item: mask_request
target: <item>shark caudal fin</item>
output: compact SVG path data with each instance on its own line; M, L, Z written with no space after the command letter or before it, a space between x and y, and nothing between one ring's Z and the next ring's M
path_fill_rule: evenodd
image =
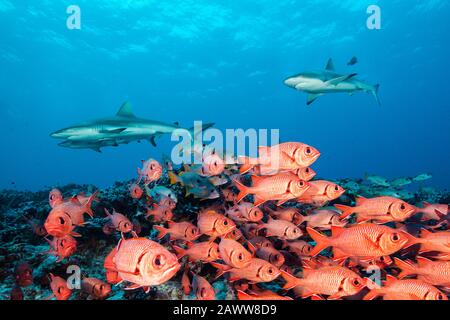
M378 95L380 85L379 84L375 84L377 85L374 85L372 90L371 91L372 94L376 100L379 106L381 106L381 103L379 97L379 93Z
M212 127L216 124L214 123L209 123L203 124L203 122L201 128L199 127L192 127L188 129L190 136L192 140L195 140L196 137L203 132Z

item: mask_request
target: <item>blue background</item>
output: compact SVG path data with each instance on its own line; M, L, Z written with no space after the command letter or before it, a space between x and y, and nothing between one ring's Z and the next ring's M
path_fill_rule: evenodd
M141 159L160 156L172 146L167 136L156 149L145 143L104 149L102 155L89 150L74 150L58 147L58 141L49 137L50 132L81 121L114 115L123 101L130 100L138 116L190 126L196 120L216 122L218 128L280 128L282 141L302 141L318 148L323 154L313 167L324 178L361 177L367 172L389 177L410 176L429 171L435 177L428 184L442 188L449 188L449 47L448 38L450 5L447 0L381 1L370 0L238 1L126 1L122 0L70 1L24 1L0 0L0 104L1 188L11 187L12 181L18 189L35 189L60 183L91 183L101 186L134 176ZM358 72L360 78L370 83L380 83L381 108L369 94L360 93L353 96L335 94L319 98L310 108L305 105L306 96L283 85L284 78L303 71L323 69L329 57L333 57L339 73ZM366 29L366 7L376 3L382 8L382 30L374 31ZM68 30L66 9L71 3L81 6L82 30ZM346 62L355 54L361 62L353 67L347 67Z

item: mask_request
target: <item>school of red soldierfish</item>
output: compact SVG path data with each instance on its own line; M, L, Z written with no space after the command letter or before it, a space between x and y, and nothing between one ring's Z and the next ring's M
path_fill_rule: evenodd
M180 279L180 290L201 300L215 300L216 294L211 282L220 277L226 279L234 289L239 300L290 300L294 298L339 299L354 297L366 300L380 298L387 300L448 300L447 291L450 287L450 233L447 222L448 204L426 204L421 209L394 197L356 198L354 206L336 204L332 207L324 207L344 194L345 190L337 184L323 180L312 180L316 174L310 166L320 157L319 151L303 143L291 142L269 147L259 147L259 158L240 157L237 165L228 165L214 152L205 157L202 165L186 166L176 174L169 160L162 165L154 159L143 161L142 169L138 169L138 179L130 188L130 198L145 200L149 211L144 215L158 233L156 242L140 234L138 220L132 221L123 213L105 209L106 222L102 230L107 234L122 233L121 240L104 259L105 281L94 278L82 278L81 289L94 299L105 299L111 291L111 285L120 285L126 290L148 290L175 277ZM45 230L35 225L36 230L51 237L49 254L57 256L59 262L77 251L77 228L85 224L85 214L93 216L91 204L102 200L97 191L90 196L82 194L66 199L55 189L50 192L49 201L52 208L44 224ZM173 214L178 198L172 189L156 185L165 170L169 171L171 184L180 184L186 191L186 195L205 200L206 205L196 214ZM72 291L63 278L50 274L50 287L57 300L69 300ZM409 234L404 222L413 216L422 214L426 221L433 219L442 221L433 227L424 222L419 237ZM273 282L279 285L278 290L270 290L261 283ZM373 269L378 269L382 279L373 278ZM192 266L201 263L200 271ZM19 278L27 277L18 272Z

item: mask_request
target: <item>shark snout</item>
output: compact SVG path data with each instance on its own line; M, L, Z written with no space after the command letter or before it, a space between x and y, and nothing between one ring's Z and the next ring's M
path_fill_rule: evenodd
M284 84L289 87L295 87L296 83L296 81L295 80L291 78L287 78L287 79L283 81Z

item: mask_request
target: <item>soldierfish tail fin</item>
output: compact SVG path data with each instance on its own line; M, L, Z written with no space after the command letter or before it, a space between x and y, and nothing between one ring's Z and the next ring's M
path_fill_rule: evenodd
M333 205L339 210L342 212L340 216L338 217L342 220L346 218L352 214L353 214L353 210L354 208L349 206L337 204Z
M99 191L97 190L90 196L86 204L85 205L85 211L92 219L94 216L94 214L91 207L93 201L99 201L99 198L98 200L97 196L99 193Z
M297 278L290 274L284 271L281 271L281 275L286 282L284 286L283 287L284 290L289 290L301 285L302 279Z
M174 245L173 248L175 251L178 259L179 259L183 258L186 254L186 250L180 247Z
M238 300L254 300L251 296L243 291L239 290L237 290L237 294Z
M377 85L374 85L372 90L371 91L372 94L376 100L379 106L381 106L381 103L379 97L379 93L378 95L380 85L379 84L375 84Z
M241 183L241 182L236 179L234 181L235 186L238 188L239 192L239 193L236 198L236 201L239 202L249 194L249 188Z
M331 245L330 240L329 238L325 236L313 229L309 227L307 227L307 232L316 243L316 246L311 250L310 254L311 256L315 256L319 254L322 251Z
M395 264L400 268L401 272L398 276L399 279L401 279L409 275L417 274L416 273L416 267L410 263L405 261L403 261L397 258L394 258Z
M155 225L154 227L158 232L158 234L157 239L160 240L167 234L168 234L168 229L165 228L161 226Z
M231 270L231 266L230 268L229 266L214 262L210 262L211 265L218 270L218 271L215 278L217 279L225 273Z
M179 177L174 173L171 171L168 172L168 173L170 181L170 184L175 184L179 182L181 182Z

